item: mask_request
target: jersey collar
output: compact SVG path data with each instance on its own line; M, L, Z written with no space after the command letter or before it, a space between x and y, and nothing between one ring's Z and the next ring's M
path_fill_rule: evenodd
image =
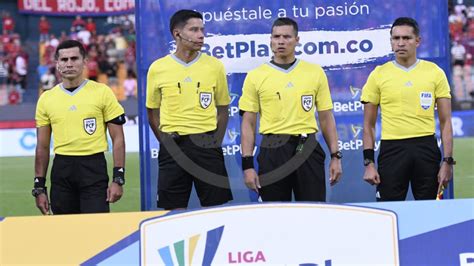
M78 92L86 85L89 80L85 79L80 85L79 87L72 92L71 92L64 88L63 83L62 83L59 85L62 90L63 91L68 94L72 96L76 94Z
M276 65L271 63L272 62L267 62L266 64L271 67L277 70L282 72L287 73L291 72L298 64L301 61L298 59L296 59L296 61L290 68L286 69L280 67Z
M394 60L392 61L395 66L405 71L406 72L408 72L415 68L419 63L420 61L420 59L417 59L415 63L409 67L407 68L397 63L396 60Z
M188 67L192 65L193 64L198 61L201 56L201 52L198 52L198 54L195 59L194 59L188 63L187 63L183 61L173 54L170 54L171 58L172 58L178 63L186 67Z

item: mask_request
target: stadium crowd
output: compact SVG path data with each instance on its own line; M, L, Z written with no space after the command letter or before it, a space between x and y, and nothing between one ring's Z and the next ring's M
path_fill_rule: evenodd
M450 1L449 10L449 28L451 43L452 75L452 88L456 103L455 107L463 109L466 108L473 108L474 96L474 69L472 68L474 51L474 5L467 5L462 1Z

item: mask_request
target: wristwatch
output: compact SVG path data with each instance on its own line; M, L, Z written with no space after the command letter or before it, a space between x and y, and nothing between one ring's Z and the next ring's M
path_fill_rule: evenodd
M368 166L369 164L374 163L374 161L370 159L364 159L364 166Z
M343 155L341 151L336 151L336 152L331 154L330 157L331 155L331 159L333 158L342 159L343 157Z
M456 162L453 157L444 157L442 161L447 163L449 165L455 165L456 163Z
M112 182L113 182L121 186L123 186L125 184L125 180L124 177L114 177Z
M40 187L36 188L33 188L32 191L32 196L36 198L37 197L41 194L46 194L47 192L47 187Z

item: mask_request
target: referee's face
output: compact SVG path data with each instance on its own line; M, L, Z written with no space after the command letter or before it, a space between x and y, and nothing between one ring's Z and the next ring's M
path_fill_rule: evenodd
M78 47L68 48L59 50L58 53L57 68L60 75L63 79L73 80L82 77L83 70L86 62L82 55L81 55Z
M416 50L420 43L420 37L415 35L414 31L412 27L407 25L397 26L393 27L391 37L391 46L396 58L402 60L408 60L416 58Z
M283 58L294 57L295 52L295 48L298 43L299 39L294 30L293 26L289 25L284 25L280 26L275 26L272 31L271 38L271 48L273 53L276 58Z
M203 20L196 18L190 18L182 29L178 31L177 36L177 43L178 49L183 49L193 51L200 51L204 43L204 29Z

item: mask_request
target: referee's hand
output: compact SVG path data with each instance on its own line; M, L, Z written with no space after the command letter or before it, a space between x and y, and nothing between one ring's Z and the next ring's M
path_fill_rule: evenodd
M246 185L249 189L253 190L258 193L258 189L262 188L261 187L259 182L259 178L254 168L252 168L244 170L244 180Z
M114 182L111 182L107 190L107 202L112 203L113 203L119 200L122 196L123 192L123 187L118 184Z
M363 178L365 181L372 185L376 185L380 184L380 178L379 174L376 169L374 163L371 163L365 167L365 170Z
M47 195L44 193L37 195L35 202L36 200L36 205L39 210L40 210L43 215L45 215L49 214L49 201Z

